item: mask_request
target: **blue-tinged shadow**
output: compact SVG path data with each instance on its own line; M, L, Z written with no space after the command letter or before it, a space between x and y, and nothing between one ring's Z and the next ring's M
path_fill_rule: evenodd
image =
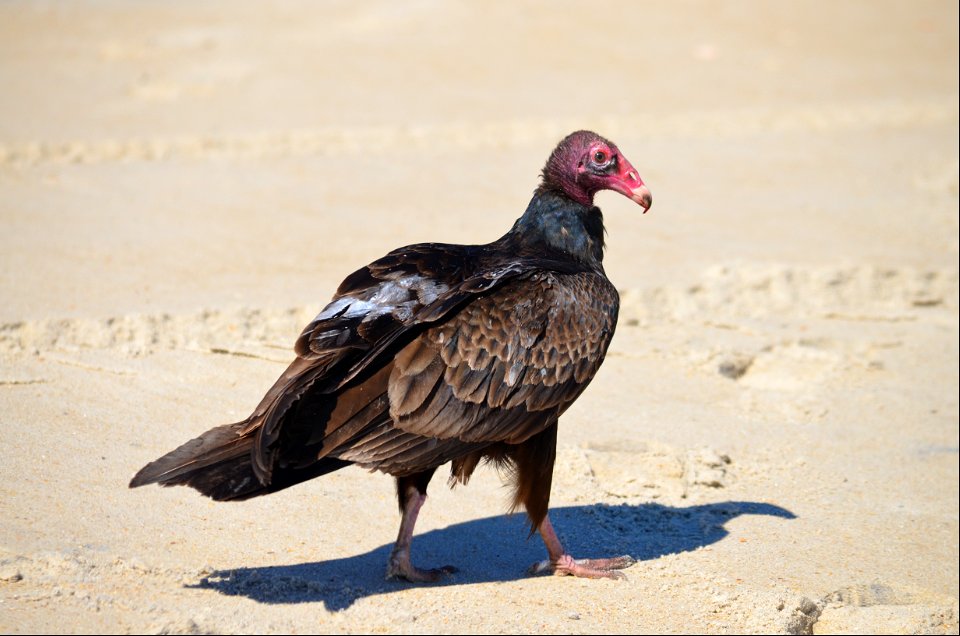
M658 504L573 506L550 509L551 518L567 550L577 558L604 557L628 554L642 562L665 555L684 552L715 543L728 535L724 523L740 515L765 515L791 519L796 516L788 510L771 504L752 502L723 502L689 507L672 507ZM328 610L342 610L361 598L398 591L412 584L384 580L383 575L392 544L387 544L368 552L344 558L289 565L254 567L218 571L187 587L216 590L224 594L244 596L263 603L277 604L323 602ZM473 520L414 536L413 560L419 567L457 566L460 571L436 585L464 585L515 580L527 576L526 569L533 563L545 557L545 550L538 536L529 539L525 515L517 514Z

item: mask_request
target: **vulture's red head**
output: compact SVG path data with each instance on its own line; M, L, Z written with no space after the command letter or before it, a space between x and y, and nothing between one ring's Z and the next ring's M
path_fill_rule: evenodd
M603 190L612 190L620 193L636 202L644 208L644 214L652 204L651 193L629 161L622 155L616 145L596 133L581 130L571 134L561 141L549 158L542 172L542 188L562 191L570 198L584 205L591 206L596 192Z

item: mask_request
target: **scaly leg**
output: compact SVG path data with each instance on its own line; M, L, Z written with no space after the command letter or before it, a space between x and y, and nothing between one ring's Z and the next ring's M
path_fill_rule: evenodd
M534 564L530 569L530 574L538 574L548 572L560 576L569 575L579 577L595 579L599 578L626 579L625 575L619 571L632 565L637 561L628 555L602 559L575 559L564 551L547 514L539 526L539 531L547 548L549 559Z
M624 556L606 559L575 559L564 550L554 530L548 515L549 499L556 453L557 426L555 421L551 426L512 449L512 458L516 467L516 489L514 507L524 506L531 521L531 536L534 528L539 530L548 551L549 559L535 564L529 570L534 574L549 572L558 575L567 575L589 578L605 578L622 579L626 576L618 571L636 563L632 557Z
M405 477L397 477L398 498L402 517L398 537L389 559L386 574L387 579L399 578L412 582L436 582L457 571L453 566L426 570L415 567L411 562L410 553L414 529L418 514L427 497L426 489L435 469Z

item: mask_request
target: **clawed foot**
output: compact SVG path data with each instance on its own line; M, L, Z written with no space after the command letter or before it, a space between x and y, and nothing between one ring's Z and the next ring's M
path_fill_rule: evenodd
M447 565L436 569L421 569L416 567L411 563L408 555L398 554L393 554L389 560L385 580L400 579L415 583L431 583L440 581L459 571L456 567Z
M551 573L558 576L571 576L595 579L599 578L620 579L626 579L626 575L619 571L636 563L635 559L628 555L617 557L601 559L574 559L570 554L564 554L555 561L549 559L533 564L529 570L529 574L536 574Z

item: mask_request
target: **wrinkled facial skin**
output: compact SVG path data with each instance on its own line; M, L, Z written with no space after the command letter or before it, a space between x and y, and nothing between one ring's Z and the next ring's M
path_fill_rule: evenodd
M591 194L604 189L615 190L644 207L644 214L652 205L652 196L637 172L626 158L622 156L616 146L603 142L597 142L591 145L580 161L577 168L578 182L582 184L585 190Z
M545 185L561 189L572 199L586 206L592 206L594 194L602 190L612 190L620 193L642 206L645 212L650 208L652 201L650 192L635 169L614 144L594 133L587 131L579 131L570 135L562 141L548 161L543 173Z

